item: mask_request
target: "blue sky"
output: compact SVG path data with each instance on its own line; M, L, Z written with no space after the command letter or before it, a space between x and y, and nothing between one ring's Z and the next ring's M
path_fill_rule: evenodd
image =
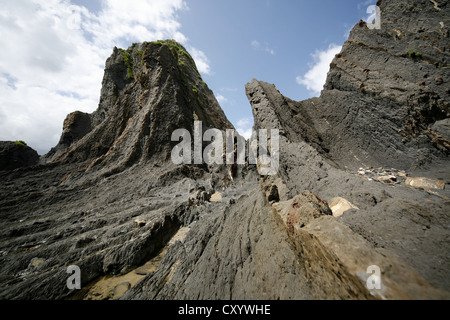
M367 8L377 0L323 0L319 1L285 0L85 0L0 0L0 95L0 140L25 140L42 155L58 142L65 116L76 110L92 112L97 108L105 59L111 54L113 46L126 48L134 42L173 38L182 43L193 56L204 79L214 92L227 116L242 134L249 134L253 120L250 105L245 95L245 84L254 78L275 84L283 94L294 100L301 100L319 95L332 58L346 40L351 29L360 19L368 19Z

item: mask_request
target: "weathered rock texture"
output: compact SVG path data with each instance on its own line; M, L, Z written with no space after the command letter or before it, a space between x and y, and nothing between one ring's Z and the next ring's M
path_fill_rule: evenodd
M196 215L187 209L189 193L204 185L203 189L211 193L215 183L221 183L227 172L212 179L207 166L176 166L169 160L172 148L171 135L175 129L184 128L192 131L194 118L203 121L203 128L233 129L212 93L202 80L191 57L180 44L170 40L150 43L137 44L126 50L115 48L111 57L107 60L99 107L92 115L77 112L69 115L64 123L63 135L58 145L41 160L41 165L28 169L0 172L1 182L0 214L1 218L0 245L1 256L0 279L0 298L31 299L60 299L71 295L65 284L68 277L66 270L69 265L76 264L82 269L82 286L104 275L116 274L144 264L165 246L182 225L190 225ZM43 261L38 267L29 264L36 257ZM136 218L144 222L136 225Z
M202 120L204 128L232 128L210 90L202 80L191 58L182 46L172 41L137 44L127 50L115 49L106 65L99 107L92 115L75 113L68 116L60 143L37 166L0 173L0 299L89 299L105 297L127 299L449 299L449 190L420 188L404 184L409 173L448 183L448 90L449 4L445 2L381 1L382 30L371 30L362 22L355 26L341 53L334 59L322 97L299 102L284 97L273 85L255 80L246 85L246 90L255 118L255 129L280 129L280 167L276 176L260 176L260 166L241 165L232 174L226 165L174 165L170 160L172 131L181 127L193 131L193 120ZM83 291L70 291L66 285L68 265L81 267ZM380 267L382 288L370 291L366 286L368 266ZM337 217L332 215L333 199L344 199L350 208ZM386 172L402 175L377 180L369 177ZM373 170L366 166L387 167Z
M7 171L23 167L27 167L35 165L39 162L39 156L37 152L28 146L22 141L12 142L0 142L0 171L5 170Z
M285 200L292 199L306 190L312 191L326 201L331 201L336 197L343 197L361 210L352 209L336 220L323 217L293 227L288 218L285 222L295 243L302 243L307 235L313 237L331 253L335 254L351 275L357 276L366 270L368 263L381 266L387 288L374 294L382 298L416 298L449 296L439 290L435 291L429 286L448 290L450 282L444 271L449 265L448 247L449 207L448 192L434 192L428 188L415 190L401 183L393 185L376 181L357 174L358 168L385 167L419 172L431 178L440 178L444 186L450 179L448 155L449 137L435 132L433 128L446 122L449 116L450 92L434 79L449 78L448 55L445 51L449 46L448 29L440 26L448 26L450 7L446 1L437 9L432 2L381 1L382 30L371 30L363 23L356 24L340 54L333 60L325 87L320 97L300 102L293 101L283 96L274 85L255 80L246 85L247 94L252 105L255 121L255 128L280 129L280 169L278 175L262 181L267 190L275 183L279 190L287 190L280 197ZM420 59L406 54L410 49L421 53ZM275 207L281 217L287 214L276 203ZM377 256L387 256L386 249L390 258L382 262ZM414 269L405 272L407 264ZM426 79L426 86L417 83ZM359 251L363 247L370 251Z
M268 100L272 103L271 112L272 117L267 117L262 124L265 128L277 125L269 122L273 118L286 124L284 135L292 141L305 141L317 149L323 157L331 159L341 167L378 166L386 166L407 169L416 168L448 156L450 148L448 131L439 130L449 116L450 105L449 98L450 61L448 32L450 24L448 1L443 1L437 10L429 0L416 1L381 1L382 30L369 30L365 23L359 23L353 29L341 52L333 60L324 90L319 98L296 102L284 97L271 85L260 83L257 89L254 84L249 91L250 100L255 104L258 92L264 92ZM265 111L259 109L254 112L265 116ZM415 51L420 57L410 53Z

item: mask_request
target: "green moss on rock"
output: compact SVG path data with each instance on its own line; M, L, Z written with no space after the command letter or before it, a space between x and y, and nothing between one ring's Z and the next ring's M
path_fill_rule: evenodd
M413 50L408 50L407 53L408 56L413 59L418 59L422 58L422 54L419 52L417 52Z
M13 143L17 146L23 147L27 146L26 142L25 142L21 140L20 141L16 141Z
M132 66L132 61L130 53L128 50L123 50L122 53L122 59L124 60L125 66L126 64L128 75L127 73L127 78L131 80L132 79L134 79L134 76Z

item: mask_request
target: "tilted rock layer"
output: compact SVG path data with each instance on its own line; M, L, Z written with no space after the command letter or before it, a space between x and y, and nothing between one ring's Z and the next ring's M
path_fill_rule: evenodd
M264 92L271 103L271 111L274 117L289 126L285 130L286 137L293 141L303 140L315 147L324 157L332 159L341 166L386 166L407 169L419 167L448 156L450 149L449 136L435 130L433 126L449 118L450 106L449 102L450 60L449 45L450 10L448 1L442 1L438 9L428 0L416 1L381 1L381 29L370 30L364 22L357 24L351 32L341 51L333 60L323 92L319 98L296 102L281 95L274 87L260 83L259 88L250 87L249 92L251 102L258 91ZM263 126L275 127L278 123L267 123L272 118L266 118ZM261 115L266 115L260 110L255 111Z
M279 168L276 176L260 176L260 166L240 165L233 175L227 165L174 165L170 159L172 147L171 134L176 129L185 128L192 132L194 120L202 120L204 128L233 129L213 95L202 80L190 56L182 46L171 40L132 45L127 51L115 48L106 65L99 107L93 114L73 113L67 117L60 142L37 166L0 172L0 220L0 298L5 299L212 299L449 299L449 192L445 185L449 180L448 142L449 94L448 90L449 4L443 1L379 1L382 15L381 30L371 30L362 21L354 27L340 54L333 60L324 90L319 98L298 102L286 98L270 83L254 80L245 86L255 119L255 129L280 129ZM444 189L418 188L403 182L411 174L439 180ZM69 290L66 285L69 265L80 266L82 290ZM373 290L367 287L370 266L379 267L381 274L381 287ZM365 172L392 173L385 179L372 179ZM337 199L349 209L333 216Z

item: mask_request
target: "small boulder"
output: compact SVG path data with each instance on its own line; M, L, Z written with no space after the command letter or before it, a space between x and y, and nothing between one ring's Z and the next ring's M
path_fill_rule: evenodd
M210 199L210 202L221 202L222 200L222 194L219 192L217 192L213 194Z
M417 188L430 189L437 189L444 190L445 188L446 183L442 181L429 179L430 178L418 177L408 177L405 182L406 185L412 186Z
M118 285L114 288L114 293L113 300L118 300L131 288L131 284L129 282L125 282Z
M45 259L39 258L33 258L30 262L28 266L28 268L32 269L36 269L40 267L41 265L45 263Z
M435 133L441 136L446 139L450 139L450 118L446 118L448 119L441 120L436 122L432 125L430 129Z
M376 178L376 180L387 184L392 184L396 182L397 181L397 177L393 175L386 175L384 176L380 176Z
M355 209L359 210L359 208L354 205L347 200L343 198L339 197L335 197L337 198L334 198L330 201L329 206L332 212L334 217L339 217L343 215L346 211L351 209Z

